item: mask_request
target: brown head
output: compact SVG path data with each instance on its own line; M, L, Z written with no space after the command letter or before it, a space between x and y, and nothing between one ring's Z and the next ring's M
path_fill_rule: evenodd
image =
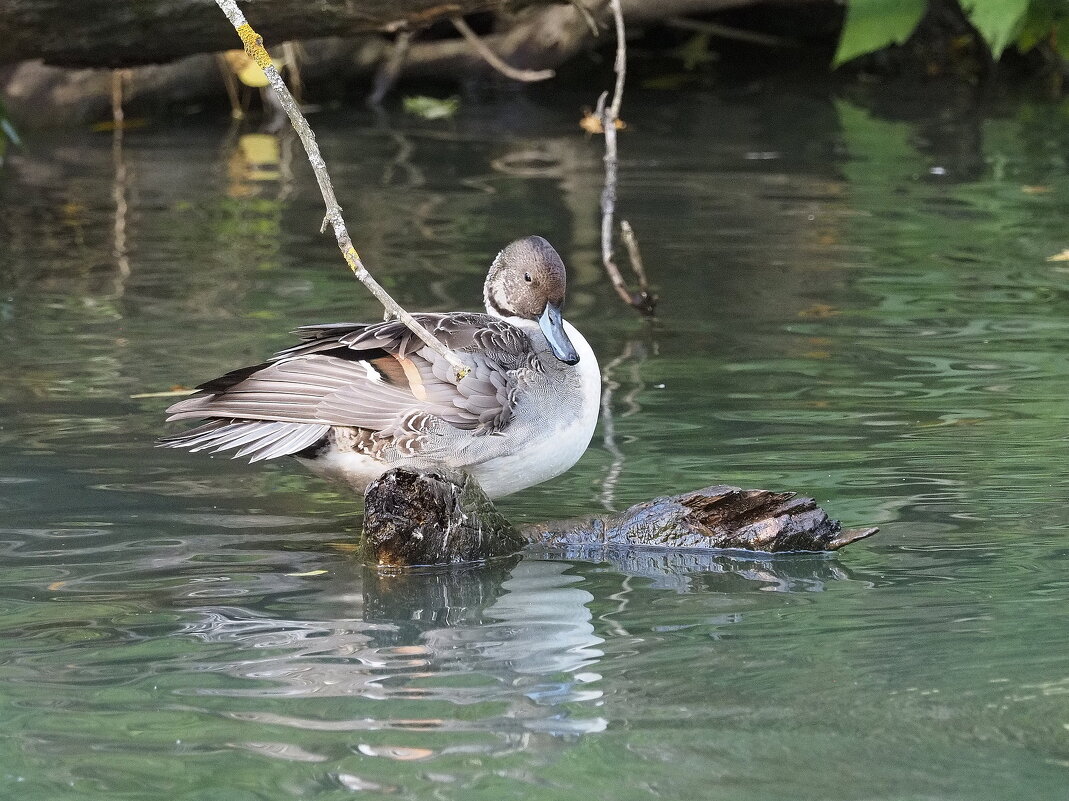
M516 317L537 322L556 358L567 364L577 364L579 358L563 327L561 313L565 298L566 284L566 271L562 259L548 241L538 236L529 236L510 243L497 256L491 266L484 287L484 300L488 314L500 317Z

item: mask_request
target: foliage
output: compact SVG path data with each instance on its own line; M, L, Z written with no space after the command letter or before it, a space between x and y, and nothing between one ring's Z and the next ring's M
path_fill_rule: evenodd
M408 96L403 99L403 107L405 112L428 120L446 119L454 116L459 107L459 97L437 98L426 96Z
M1009 45L1015 45L1023 52L1043 42L1050 42L1063 57L1069 57L1069 2L1065 0L961 0L962 10L984 40L994 58L999 58ZM913 32L923 16L927 5L925 0L849 0L846 17L834 63L835 67L853 58L905 41Z
M847 6L846 19L833 65L837 66L858 56L879 50L890 45L902 43L913 31L922 18L926 7L926 0L851 0Z

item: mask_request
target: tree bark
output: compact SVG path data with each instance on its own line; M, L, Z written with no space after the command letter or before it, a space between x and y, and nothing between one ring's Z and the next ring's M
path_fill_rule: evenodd
M31 60L0 71L0 88L9 111L19 123L31 127L76 123L107 117L110 113L111 81L110 70L62 68ZM500 18L494 33L483 36L484 42L513 66L528 69L556 68L580 51L593 38L580 12L570 5L532 7ZM124 104L134 115L162 107L193 103L207 96L222 95L224 86L215 58L201 53L166 64L156 64L133 68L125 84ZM390 40L374 33L350 38L326 38L303 41L298 65L305 84L315 86L337 82L352 83L370 79L390 53ZM454 38L412 42L401 68L406 77L471 75L492 70L464 39L459 37ZM239 49L241 42L213 2L218 18L216 24L228 34L220 49ZM264 39L270 51L277 57L282 40Z
M442 471L417 472L405 469L392 469L367 487L365 494L364 530L363 548L366 561L384 567L470 563L513 554L523 548L526 542L513 526L499 513L474 479L466 474L451 475Z
M635 547L694 552L736 549L765 552L802 551L833 551L874 534L878 528L845 531L809 498L795 497L794 493L779 493L718 485L674 496L658 498L633 506L620 514L538 524L518 531L500 514L471 477L436 471L417 472L397 467L369 486L365 494L364 557L371 564L386 567L468 563L510 555L530 544L587 556L606 550Z
M71 67L126 67L165 62L201 53L234 48L233 32L223 21L214 0L0 0L0 64L39 58L52 65ZM530 6L542 8L570 7L564 0L320 0L314 3L289 0L243 0L242 8L254 28L270 43L337 36L346 37L367 33L417 30L453 16L489 12L505 15ZM705 14L743 6L831 4L829 0L622 0L622 7L627 23L643 24L691 14ZM604 0L580 0L595 16L603 10Z
M0 0L0 64L39 58L50 64L73 67L122 67L165 62L193 54L235 48L236 37L213 0L136 0L129 2L101 0ZM448 16L504 9L506 0L322 0L316 3L287 0L246 0L241 4L252 25L268 43L327 36L348 36L370 32L422 28Z

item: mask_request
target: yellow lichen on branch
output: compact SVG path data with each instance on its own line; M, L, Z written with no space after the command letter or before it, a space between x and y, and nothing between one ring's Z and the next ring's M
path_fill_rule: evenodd
M343 251L343 256L353 273L359 275L365 269L360 258L358 253L352 245L351 245Z
M246 23L235 28L244 45L245 52L266 72L266 68L274 63L263 44L263 40L248 23Z

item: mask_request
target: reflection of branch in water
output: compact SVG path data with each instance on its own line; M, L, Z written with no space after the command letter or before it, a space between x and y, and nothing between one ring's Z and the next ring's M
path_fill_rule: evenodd
M616 418L613 408L613 395L620 388L620 384L614 377L614 372L623 364L630 363L631 387L623 398L628 408L621 417L629 417L641 410L637 397L642 388L639 367L646 358L645 348L634 342L628 342L623 352L607 364L602 370L603 386L601 401L601 416L603 436L603 447L612 455L612 462L603 481L599 501L606 510L615 512L614 499L616 487L625 463L625 457L616 440Z
M373 82L373 89L366 101L367 105L374 107L380 106L382 101L395 85L400 75L414 35L412 31L402 31L397 36L387 56L380 65Z
M401 168L407 176L404 185L409 188L419 187L425 185L426 180L421 170L412 162L411 158L416 149L409 138L404 134L391 126L389 118L385 113L380 113L378 117L379 128L388 134L397 146L394 158L386 165L381 182L382 186L389 186L393 181L397 168Z
M283 132L280 138L279 183L278 199L280 204L287 199L294 190L296 185L293 170L293 153L297 138L295 133L290 129Z
M114 174L112 193L115 206L115 217L113 229L113 254L118 270L115 282L115 296L122 296L125 289L125 283L130 274L130 265L127 246L127 220L128 210L127 189L128 177L123 152L124 111L123 106L123 85L129 74L129 70L114 69L112 73L112 108L113 126L112 151Z
M616 620L615 616L626 612L629 604L629 596L632 591L631 582L632 576L626 574L621 582L621 589L607 598L617 602L616 608L599 616L600 620L608 626L608 633L614 636L630 636L630 632Z
M288 41L281 44L281 49L290 87L295 99L299 103L303 102L303 92L304 86L299 63L303 50L298 43Z

